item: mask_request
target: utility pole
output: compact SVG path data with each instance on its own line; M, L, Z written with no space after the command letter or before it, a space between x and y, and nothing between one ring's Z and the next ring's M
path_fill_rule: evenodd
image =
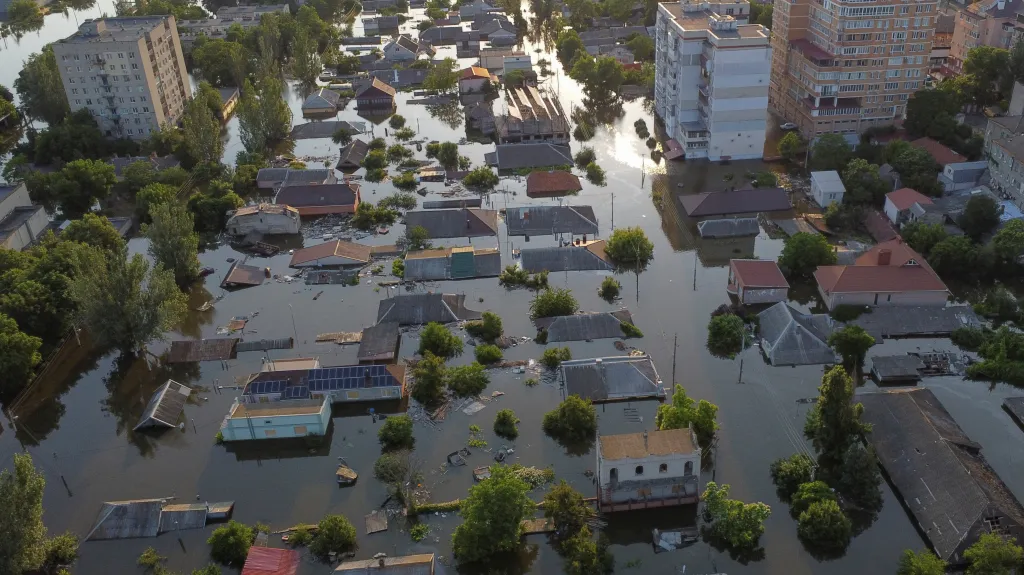
M678 346L678 333L676 333L674 337L673 361L672 364L672 383L674 387L676 380L676 362Z
M613 232L615 228L614 223L614 193L611 193L611 226Z

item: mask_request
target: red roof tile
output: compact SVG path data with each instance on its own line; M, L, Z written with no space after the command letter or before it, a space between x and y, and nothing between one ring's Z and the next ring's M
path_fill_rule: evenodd
M968 161L965 157L936 141L930 138L924 137L911 142L912 146L928 151L936 161L942 166L952 163L958 163Z
M472 79L476 78L489 79L490 75L487 69L475 66L471 66L461 71L461 79Z
M730 263L738 283L746 287L777 288L786 288L790 287L788 283L775 261L767 260L733 259Z
M923 205L928 205L933 203L931 199L911 188L903 188L886 194L886 198L890 200L899 211L910 209L915 203L919 203Z
M246 561L240 575L293 575L297 573L301 557L297 551L289 549L279 549L254 546L250 548Z
M890 292L946 291L947 287L923 257L903 242L901 237L879 244L859 257L853 266L819 266L814 274L817 282L825 293ZM887 256L889 263L884 263Z
M577 176L565 171L533 171L527 177L527 195L531 197L560 194L578 191L582 189L580 180Z

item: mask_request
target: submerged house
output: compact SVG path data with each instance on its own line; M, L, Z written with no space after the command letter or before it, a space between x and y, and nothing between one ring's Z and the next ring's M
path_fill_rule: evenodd
M361 167L362 163L369 151L367 143L359 139L353 139L351 142L343 147L340 152L340 157L338 162L336 168L340 170L355 170Z
M545 171L539 170L530 173L527 177L527 196L532 198L537 197L551 197L572 194L580 191L582 187L579 177L567 171L557 170Z
M426 230L430 238L483 237L497 235L497 211L477 208L465 208L461 209L431 210L410 211L406 213L406 228L422 227Z
M465 303L466 294L447 294L427 293L425 294L404 294L385 299L379 303L377 319L377 323L394 322L401 326L410 325L424 325L431 322L446 323L481 319L483 313L466 308Z
M495 153L485 153L485 160L487 165L494 166L501 170L515 170L527 168L542 168L572 166L574 162L570 149L568 145L541 142L541 143L501 144L495 145Z
M396 91L394 88L378 78L373 78L370 82L364 85L356 94L356 109L363 111L389 111L393 109L395 105L395 97Z
M878 306L928 306L945 307L950 290L923 257L906 244L898 236L894 239L877 245L858 257L853 265L819 266L813 274L819 290L829 310L844 304Z
M780 188L756 188L758 189L713 192L709 192L693 195L684 195L679 199L688 217L701 218L727 215L736 216L743 214L752 216L762 212L786 211L793 207L786 191Z
M699 501L699 481L701 450L692 429L688 428L615 435L598 435L597 440L597 493L598 509L602 512L621 511L693 504Z
M404 280L451 280L487 277L498 277L501 273L501 257L500 250L493 248L478 249L470 246L445 248L407 252L404 261Z
M341 98L339 93L326 88L321 88L308 96L302 105L301 109L304 116L333 115L337 113L339 103Z
M594 236L598 233L598 224L596 215L592 206L584 205L553 205L545 206L509 207L506 211L506 223L509 236L524 236L567 233L575 235Z
M340 240L332 240L320 244L294 251L289 266L294 268L311 267L344 267L361 266L369 263L371 256L371 246Z
M609 271L614 270L615 266L604 250L606 244L604 240L584 242L577 242L566 246L556 247L525 248L520 251L521 267L530 273L572 271Z
M527 142L549 142L555 144L568 144L570 129L568 119L557 98L547 93L541 93L535 85L508 89L505 93L506 113L495 118L499 144Z
M774 260L731 259L730 266L727 291L731 294L736 295L740 303L747 304L758 304L782 302L788 300L789 283Z
M191 388L172 380L168 380L165 384L158 388L150 400L138 423L134 428L134 432L148 428L173 428L177 426L185 405L192 392Z
M297 210L300 216L306 217L333 214L354 214L360 201L360 184L349 181L320 185L288 186L281 188L274 200L276 204L286 204Z
M221 425L220 432L223 441L232 441L283 438L298 438L310 436L323 436L327 434L331 419L331 402L326 398L318 399L296 399L273 401L261 403L249 403L236 399Z
M540 318L536 319L534 323L538 330L546 333L546 341L550 343L570 341L590 341L595 339L616 338L624 338L623 324L633 324L633 320L629 310L622 309L611 312L596 312Z
M646 355L579 359L563 361L560 366L560 374L564 389L564 396L576 395L596 403L600 403L638 399L663 399L666 393L652 359Z
M827 341L834 328L833 319L827 314L805 314L794 309L783 301L776 304L758 314L759 326L759 338L762 351L773 366L790 365L830 364L839 362L839 356Z
M240 208L231 213L226 224L226 232L232 235L243 236L252 232L257 232L263 235L288 234L298 234L300 229L300 213L294 208L287 205L262 203L255 206L248 206Z
M260 405L288 400L322 400L327 398L334 403L396 399L400 399L404 395L406 368L402 365L363 364L283 371L262 372L252 377L243 389L241 401L246 404Z

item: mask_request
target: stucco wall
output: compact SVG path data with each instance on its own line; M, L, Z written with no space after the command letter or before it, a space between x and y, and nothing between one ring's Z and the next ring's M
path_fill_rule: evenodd
M788 300L788 289L784 288L751 288L741 287L738 296L741 302L745 304L775 303Z

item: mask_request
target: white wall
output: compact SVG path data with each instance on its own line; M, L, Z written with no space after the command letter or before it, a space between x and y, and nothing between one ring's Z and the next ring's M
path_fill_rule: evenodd
M899 217L899 211L889 198L886 198L884 206L884 213L893 224L897 224Z
M320 412L315 414L301 415L289 415L255 416L248 418L227 418L221 428L221 432L225 441L303 437L310 435L320 436L325 435L330 421L331 406L330 402L324 402Z
M692 474L699 473L700 465L699 454L676 454L638 459L629 458L610 461L603 460L598 452L598 461L599 485L603 488L609 486L611 482L611 470L616 468L619 482L626 481L652 479L667 477L685 477L685 463L689 461L692 465ZM643 466L643 475L635 474L637 466ZM659 467L663 464L667 464L667 471L661 472Z

